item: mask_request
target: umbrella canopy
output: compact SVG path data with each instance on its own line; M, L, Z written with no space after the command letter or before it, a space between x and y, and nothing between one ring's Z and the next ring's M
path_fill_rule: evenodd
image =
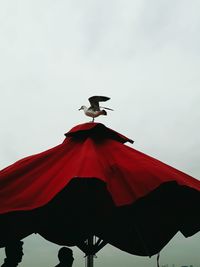
M46 151L23 159L4 169L0 173L0 245L3 246L9 241L22 238L34 232L38 233L52 242L62 245L78 245L90 235L95 235L124 251L137 255L150 256L160 251L179 230L187 237L195 234L200 228L200 216L197 211L200 203L200 181L186 174L124 144L126 142L134 143L132 140L99 123L85 123L74 127L67 133L63 143Z

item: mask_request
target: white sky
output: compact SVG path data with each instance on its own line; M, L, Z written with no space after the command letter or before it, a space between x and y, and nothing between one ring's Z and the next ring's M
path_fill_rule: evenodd
M0 94L1 98L0 113L0 169L25 156L40 152L56 145L63 141L65 132L78 123L82 123L89 120L77 109L83 104L87 105L89 95L104 95L112 97L106 105L116 110L97 120L135 140L133 147L145 153L155 157L197 178L200 177L199 159L200 155L200 106L200 77L199 73L200 63L200 14L200 0L84 0L0 0ZM191 238L186 239L179 235L168 244L161 254L161 264L193 265L199 267L200 257L199 258L200 235L198 234ZM21 267L41 266L46 267L55 266L58 246L49 243L38 236L32 236L25 239L25 255ZM96 260L96 266L122 266L155 267L155 256L151 259L133 256L108 246L103 249ZM75 259L74 267L84 266L83 255L75 249ZM0 264L5 256L0 251Z

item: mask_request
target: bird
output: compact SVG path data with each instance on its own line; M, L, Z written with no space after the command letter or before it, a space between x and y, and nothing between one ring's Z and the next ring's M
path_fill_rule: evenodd
M102 96L91 96L93 97L89 97L88 99L90 103L90 107L88 109L85 105L81 106L79 110L83 110L86 116L92 117L92 122L94 122L94 118L95 118L101 115L107 115L107 113L105 109L113 111L114 110L106 107L101 107L99 106L99 102L104 102L110 99L110 97ZM102 108L104 109L101 109Z

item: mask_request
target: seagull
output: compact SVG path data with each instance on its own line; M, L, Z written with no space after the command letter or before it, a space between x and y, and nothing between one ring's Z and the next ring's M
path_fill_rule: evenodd
M94 122L94 118L95 118L101 115L107 115L107 113L105 109L113 111L114 110L106 107L101 107L99 106L99 102L103 102L108 100L111 98L104 96L93 96L88 99L90 103L91 106L88 108L85 106L80 106L82 107L78 110L83 110L86 116L92 117L93 118L92 122ZM99 109L102 108L104 109Z

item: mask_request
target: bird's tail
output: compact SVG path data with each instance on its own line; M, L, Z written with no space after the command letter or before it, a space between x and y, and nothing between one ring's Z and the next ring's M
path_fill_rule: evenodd
M101 115L107 115L107 112L104 110L102 110L101 113Z

